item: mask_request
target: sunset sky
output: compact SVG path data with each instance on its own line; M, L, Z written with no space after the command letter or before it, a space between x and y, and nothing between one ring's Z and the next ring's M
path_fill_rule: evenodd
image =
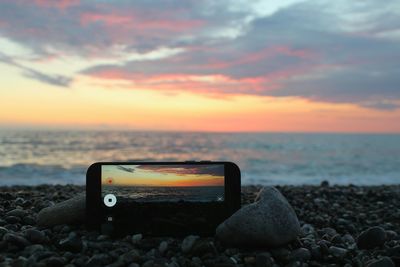
M271 1L150 1L6 0L0 3L0 128L113 129L187 131L269 131L302 132L400 132L400 1L297 1L293 0Z
M102 165L102 184L117 186L224 186L224 165L193 166L195 165L178 166L136 165Z

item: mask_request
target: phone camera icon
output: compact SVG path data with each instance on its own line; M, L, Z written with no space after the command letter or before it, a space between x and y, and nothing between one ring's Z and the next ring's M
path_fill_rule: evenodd
M113 194L107 194L106 196L105 194L104 201L103 199L105 205L108 207L114 207L117 202L116 196Z

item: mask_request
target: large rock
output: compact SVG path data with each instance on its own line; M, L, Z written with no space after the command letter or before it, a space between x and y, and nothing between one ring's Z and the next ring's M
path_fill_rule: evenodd
M232 215L232 216L218 226L216 230L216 236L223 244L233 246L279 247L295 239L300 233L300 225L297 217L293 209L283 195L275 187L264 187L258 194L254 203L245 206Z
M37 221L37 225L45 227L49 227L61 224L72 224L76 223L83 222L85 217L85 207L86 202L85 195L80 195L75 197L46 208L42 209L38 214Z

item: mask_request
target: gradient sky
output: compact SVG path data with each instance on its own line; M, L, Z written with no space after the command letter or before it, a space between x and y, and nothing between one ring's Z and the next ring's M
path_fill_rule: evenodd
M0 126L7 127L117 129L195 131L274 131L307 132L400 132L400 1L238 1L123 1L35 0L29 1L7 0L0 3Z
M115 186L224 186L224 182L223 165L203 166L196 166L192 165L180 166L134 165L104 165L102 168L102 184L106 185L111 184Z

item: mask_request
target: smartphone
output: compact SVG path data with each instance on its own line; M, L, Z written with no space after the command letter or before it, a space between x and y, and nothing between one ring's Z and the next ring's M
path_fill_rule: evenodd
M156 235L183 236L188 234L213 235L217 226L241 207L241 180L239 167L231 162L187 161L189 162L98 162L93 164L88 168L86 176L86 223L90 228L107 229L114 234L128 234L140 233L152 236Z

